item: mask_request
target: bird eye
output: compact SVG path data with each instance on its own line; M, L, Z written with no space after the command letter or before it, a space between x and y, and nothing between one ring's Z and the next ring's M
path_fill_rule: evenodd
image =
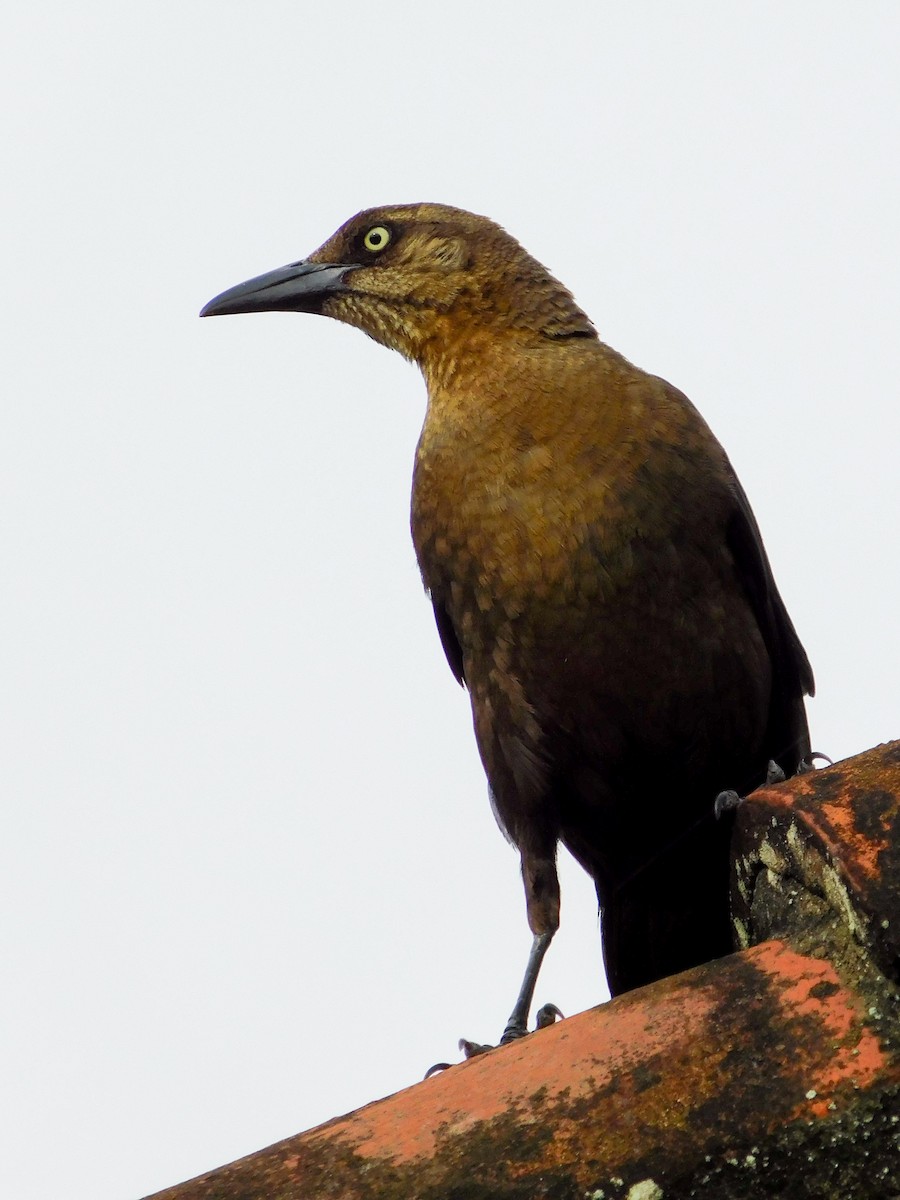
M363 245L365 249L372 253L378 253L384 250L390 242L391 238L391 232L385 227L380 225L371 228L366 232L363 238Z

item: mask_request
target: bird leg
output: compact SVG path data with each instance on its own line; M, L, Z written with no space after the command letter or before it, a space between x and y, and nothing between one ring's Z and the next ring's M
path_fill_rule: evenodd
M543 960L559 924L560 897L554 843L550 849L521 851L522 873L525 890L529 924L533 933L533 940L521 986L516 1001L501 1038L501 1046L528 1034L528 1020L537 980ZM536 1029L545 1028L563 1015L554 1004L546 1004L537 1012ZM459 1045L466 1058L471 1058L495 1047L460 1039ZM447 1064L437 1064L429 1070L429 1074L444 1068Z
M502 1045L526 1035L528 1018L538 977L543 960L552 940L555 930L535 933L528 959L520 991L501 1038Z
M501 1038L502 1045L525 1035L536 983L545 954L559 925L560 896L556 862L556 844L555 839L548 845L520 847L522 876L525 891L528 921L533 934L533 941L520 991Z

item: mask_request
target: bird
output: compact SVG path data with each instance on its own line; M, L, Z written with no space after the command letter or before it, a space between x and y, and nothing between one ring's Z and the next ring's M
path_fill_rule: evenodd
M803 697L815 693L811 666L777 589L756 520L726 453L699 412L675 386L638 368L604 342L569 290L499 225L488 218L442 204L418 203L370 208L349 219L312 255L223 291L203 308L201 316L280 310L323 315L351 325L420 367L428 400L413 467L410 531L449 667L470 696L474 730L497 822L519 853L532 942L523 979L501 1042L525 1035L538 974L561 917L556 851L565 846L596 883L606 978L612 997L727 954L733 949L729 907L729 820L714 808L721 793L746 795L779 771L790 777L805 767L811 751Z

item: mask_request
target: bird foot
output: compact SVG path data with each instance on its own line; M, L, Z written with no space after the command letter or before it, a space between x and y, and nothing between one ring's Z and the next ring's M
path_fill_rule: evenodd
M714 815L717 820L738 808L745 798L741 796L734 790L727 790L719 793L714 802ZM772 786L786 781L786 776L782 768L773 760L769 760L766 776L763 786ZM801 762L798 774L804 770L804 764ZM810 766L806 766L807 770L814 769ZM814 755L813 758L825 756Z
M564 1019L564 1015L556 1005L549 1003L542 1006L536 1014L534 1032L554 1024L557 1019ZM460 1037L458 1045L466 1060L498 1048L492 1044L482 1044ZM529 1034L528 1030L522 1023L510 1021L507 1025L501 1038L500 1045L505 1045ZM433 1064L425 1074L425 1079L454 1065L446 1062Z

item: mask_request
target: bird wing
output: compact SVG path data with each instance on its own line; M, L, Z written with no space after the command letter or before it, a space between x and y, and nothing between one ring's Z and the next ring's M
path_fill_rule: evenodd
M465 680L462 649L450 617L442 602L432 593L431 598L437 626L441 642L449 665L456 679L461 685L465 686Z
M737 503L729 518L726 537L742 584L749 599L772 665L773 678L767 742L773 757L786 756L788 772L796 771L799 761L809 753L808 733L802 695L814 695L814 677L809 661L777 588L757 523L743 489L736 477L732 474L733 493Z

